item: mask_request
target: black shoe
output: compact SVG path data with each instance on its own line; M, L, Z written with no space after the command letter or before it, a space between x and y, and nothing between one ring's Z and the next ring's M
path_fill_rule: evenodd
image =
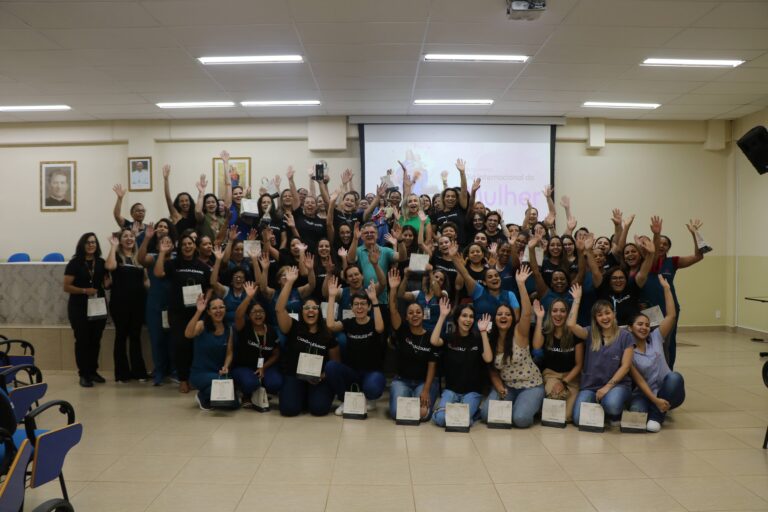
M107 380L100 375L101 374L95 373L91 375L91 380L96 383L105 383L106 381Z
M84 387L89 388L94 386L93 381L88 378L83 376L84 377L80 377L79 383L81 387Z

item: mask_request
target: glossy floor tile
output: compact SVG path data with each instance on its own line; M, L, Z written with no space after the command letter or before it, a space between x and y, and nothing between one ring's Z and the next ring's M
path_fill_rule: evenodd
M44 372L49 389L47 398L71 401L84 428L83 440L69 455L64 470L72 502L78 512L306 511L413 511L470 512L493 511L669 511L768 510L768 452L760 449L768 420L768 390L761 385L758 352L766 347L749 342L749 337L722 332L684 332L678 337L697 346L680 346L678 357L688 390L688 400L680 409L673 411L659 434L623 434L612 428L601 434L580 432L572 426L558 430L537 425L527 430L492 430L477 422L469 434L448 433L428 422L417 427L396 426L387 416L384 399L366 421L344 420L335 416L283 418L274 410L263 414L248 410L210 413L198 410L192 395L180 395L172 384L159 387L136 383L119 386L112 382L89 389L79 388L74 373L62 371ZM57 483L27 491L27 509L60 494ZM56 415L50 413L42 420L52 424Z

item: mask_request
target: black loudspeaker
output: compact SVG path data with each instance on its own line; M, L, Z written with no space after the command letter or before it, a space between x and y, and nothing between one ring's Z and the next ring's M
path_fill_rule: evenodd
M768 172L768 130L763 126L756 126L750 130L737 141L737 144L745 155L760 174L764 174Z

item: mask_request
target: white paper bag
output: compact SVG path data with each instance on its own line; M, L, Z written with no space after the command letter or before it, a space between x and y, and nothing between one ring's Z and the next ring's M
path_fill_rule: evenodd
M245 217L254 217L254 218L259 216L258 205L258 199L247 199L243 198L241 201L241 205L240 214Z
M257 240L245 240L243 243L243 252L246 257L250 257L251 252L255 252L256 255L259 256L261 255L261 242Z
M321 355L302 352L299 355L298 363L296 372L297 378L313 382L319 382L322 373L323 361L323 356Z
M420 425L420 413L421 403L419 397L398 397L397 401L396 420L396 424L401 425Z
M258 388L252 393L251 398L251 402L256 410L260 412L267 412L270 410L270 406L266 390L263 386Z
M223 378L219 379L213 379L211 383L211 396L210 401L211 407L224 407L228 408L233 406L235 402L234 381L228 378Z
M354 313L351 309L343 309L342 312L342 320L350 319L351 318L355 318Z
M90 297L87 302L87 316L89 320L107 319L107 308L106 299L103 297Z
M350 419L367 419L367 402L365 396L362 392L347 391L344 396L343 411L343 418Z
M274 179L262 178L262 186L266 189L266 193L272 196L278 196L279 194L278 190L275 184Z
M298 322L299 320L299 314L297 313L288 313L289 317L295 321Z
M411 272L425 272L427 263L429 262L429 255L425 254L415 253L411 253L409 263L409 268Z
M565 428L566 424L566 401L562 400L545 398L542 407L541 424L544 426L559 428Z
M464 403L450 403L446 405L445 416L445 421L446 425L445 430L451 432L469 432L470 426L470 420L469 405Z
M198 297L202 294L202 287L199 283L194 285L188 285L182 287L183 300L185 307L195 307L197 302Z
M508 429L512 427L512 414L513 404L511 401L503 400L489 400L487 424L488 428L506 428Z
M659 306L658 305L641 311L642 314L646 315L649 319L651 327L655 327L659 326L661 322L664 318L664 316Z
M621 416L620 431L627 433L647 433L647 428L648 414L645 412L640 412L624 411Z
M170 327L168 317L168 311L164 309L161 313L161 318L162 328L165 329L169 329Z
M582 402L580 406L579 425L579 431L604 432L605 427L604 424L604 411L601 405L594 403Z
M333 311L331 319L337 319L338 317L338 313L339 307L338 303L335 302ZM328 308L328 302L322 302L321 305L321 310L325 316Z
M704 239L702 234L698 231L695 232L695 237L698 249L703 255L711 251L712 251L712 247L708 245Z

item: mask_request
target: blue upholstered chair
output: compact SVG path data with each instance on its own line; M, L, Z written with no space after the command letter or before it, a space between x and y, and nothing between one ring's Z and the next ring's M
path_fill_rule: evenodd
M14 253L9 257L7 261L10 263L26 262L30 262L31 260L30 255L27 253Z
M65 260L64 256L62 253L54 252L52 253L47 254L42 258L42 262L64 262Z

